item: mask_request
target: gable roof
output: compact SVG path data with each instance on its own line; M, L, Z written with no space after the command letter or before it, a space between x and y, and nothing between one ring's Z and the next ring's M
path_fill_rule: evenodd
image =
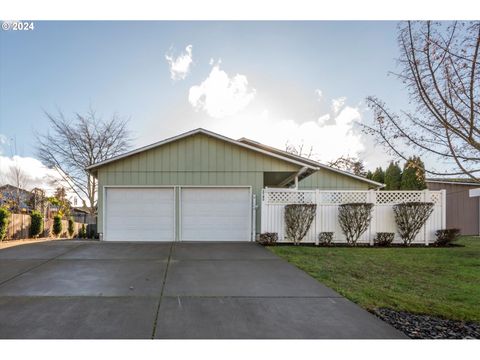
M125 153L97 163L87 167L86 170L93 171L102 166L145 151L165 145L184 138L198 134L203 134L244 148L294 164L301 167L316 171L321 169L325 169L366 182L377 187L384 187L385 185L348 172L337 169L331 167L306 158L289 153L260 143L246 138L236 140L202 128L198 128L160 141Z
M227 137L199 127L198 129L192 130L173 137L168 138L160 141L125 153L108 159L86 167L86 170L91 171L97 168L110 163L139 153L148 150L165 145L172 142L197 134L202 134L251 150L269 156L274 157L301 167L305 167L317 170L319 169L314 165L306 163L300 160L273 153Z
M384 187L385 184L374 181L361 176L356 175L349 172L334 168L310 159L305 158L273 147L268 146L250 139L246 138L242 138L238 140L238 141L258 147L270 152L278 154L294 159L298 160L310 165L310 166L314 166L320 169L325 169L348 176L354 178L358 180L363 181L376 186L377 187Z
M479 186L480 184L480 183L470 179L464 178L427 178L425 181L428 183L438 183L445 184L458 185Z

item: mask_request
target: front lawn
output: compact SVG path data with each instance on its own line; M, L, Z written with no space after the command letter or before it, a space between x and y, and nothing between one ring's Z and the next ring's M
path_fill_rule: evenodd
M302 269L318 280L365 308L383 307L415 313L435 315L450 319L480 321L480 237L462 237L456 244L466 245L462 247L438 248L361 248L294 246L277 246L268 248L274 253Z

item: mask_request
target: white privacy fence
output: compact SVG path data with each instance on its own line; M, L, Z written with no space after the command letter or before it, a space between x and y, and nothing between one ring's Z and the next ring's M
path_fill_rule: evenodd
M341 230L338 220L338 206L345 203L362 202L373 203L372 220L368 229L357 242L373 244L373 240L377 232L395 232L394 244L403 242L398 234L393 211L393 205L405 202L431 202L435 205L433 212L415 239L413 243L423 243L427 245L435 240L435 231L446 227L446 201L445 190L435 191L377 191L373 190L361 191L326 190L304 190L267 188L262 190L261 225L261 232L278 232L278 242L288 242L285 238L285 228L284 213L285 205L292 204L317 204L316 216L309 231L302 242L307 243L318 243L318 233L323 232L334 232L333 242L345 243L346 239Z

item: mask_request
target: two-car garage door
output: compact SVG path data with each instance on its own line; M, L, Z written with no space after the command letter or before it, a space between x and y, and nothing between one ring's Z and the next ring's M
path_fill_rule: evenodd
M251 192L249 187L199 187L155 188L120 188L112 187L105 190L105 228L104 239L112 241L173 241L177 239L183 241L249 241L251 237Z

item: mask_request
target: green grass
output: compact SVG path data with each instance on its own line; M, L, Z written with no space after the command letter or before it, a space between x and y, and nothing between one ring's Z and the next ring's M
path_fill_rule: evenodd
M432 247L426 248L415 247L411 248L359 248L337 247L283 246L269 247L271 251L295 265L323 283L365 308L385 307L414 313L434 315L450 319L480 321L480 237L462 237L457 243L465 247L436 248Z

